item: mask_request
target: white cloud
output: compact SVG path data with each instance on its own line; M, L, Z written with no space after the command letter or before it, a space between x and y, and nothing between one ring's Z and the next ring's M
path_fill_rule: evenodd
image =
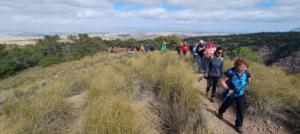
M300 0L277 0L275 6L268 8L257 8L256 5L263 0L259 0L174 0L98 0L10 0L8 1L4 0L0 2L0 20L6 20L0 22L0 32L15 31L17 30L22 31L62 31L60 32L69 31L109 31L134 29L149 30L158 30L165 29L170 31L174 28L179 27L183 30L190 30L194 29L201 30L198 26L215 27L215 24L222 25L232 25L241 28L247 24L247 27L251 23L258 25L264 25L269 24L276 29L280 28L283 30L294 27L298 27L300 23ZM113 8L114 2L120 2L131 5L141 6L141 9L135 10L118 10ZM181 7L180 10L171 11L166 7L161 6L162 3L177 7ZM265 29L257 29L263 27L257 27L256 31L265 30L272 30L269 26ZM227 28L220 27L220 31ZM145 22L149 25L144 25Z

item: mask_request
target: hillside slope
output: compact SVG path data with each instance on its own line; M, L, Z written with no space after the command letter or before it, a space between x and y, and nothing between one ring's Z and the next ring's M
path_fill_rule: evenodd
M46 68L37 67L26 70L15 76L0 81L0 127L1 133L8 134L36 134L40 133L47 134L82 134L109 133L114 134L118 133L123 134L147 133L151 134L166 133L178 134L187 133L235 133L234 129L230 125L234 119L234 112L230 111L225 116L227 123L216 118L212 112L218 108L219 103L210 103L203 94L206 85L204 80L197 82L199 75L194 72L189 58L180 58L174 53L162 54L158 52L144 54L115 54L99 53L93 56L89 56L77 61L68 62L51 66ZM246 118L246 130L250 133L285 133L289 132L287 127L280 122L277 122L267 118L262 118L254 114L252 118Z
M128 133L132 134L137 133L189 133L206 131L205 127L202 127L201 107L197 103L200 97L197 90L189 85L196 77L189 65L184 62L179 62L178 57L157 53L153 53L148 55L128 54L108 55L105 53L85 58L79 61L68 62L45 68L38 67L26 70L18 75L5 79L0 82L0 125L1 133L9 134L56 133L58 134L63 133ZM191 70L186 72L178 73L181 70Z

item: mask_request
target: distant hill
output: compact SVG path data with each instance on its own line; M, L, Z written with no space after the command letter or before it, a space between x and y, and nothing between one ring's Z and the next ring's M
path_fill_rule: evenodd
M300 32L300 27L296 28L295 28L290 31L299 32Z
M104 39L110 40L115 39L120 39L124 40L128 39L133 38L137 40L153 39L160 36L164 36L173 35L177 36L181 38L187 38L199 36L217 35L226 35L222 33L213 33L195 32L144 32L126 33L115 33L111 32L113 33L92 33L89 35L94 36L98 36Z

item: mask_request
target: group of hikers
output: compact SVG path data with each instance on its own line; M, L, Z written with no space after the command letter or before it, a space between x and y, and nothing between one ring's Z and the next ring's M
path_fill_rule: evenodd
M218 118L223 119L223 115L231 104L234 102L236 106L236 115L235 128L237 132L242 133L243 131L242 127L243 123L245 107L245 89L251 80L251 76L248 70L247 70L249 66L246 60L239 58L234 61L234 66L224 71L224 67L223 63L224 59L223 56L225 49L219 45L217 48L217 43L212 41L206 42L202 40L197 41L199 42L192 43L190 46L187 41L182 43L176 46L176 50L179 55L186 56L190 52L194 59L197 64L197 72L204 75L202 75L207 81L206 96L209 96L209 99L213 104L216 100L216 94L217 86L219 82L223 88L222 97L223 97L223 101L216 114ZM146 52L154 50L154 46L141 44L135 48L119 48L113 47L108 49L108 52L112 53L125 52L123 51L132 52ZM168 51L167 42L163 41L161 48L162 53L166 53Z
M235 128L238 133L244 133L242 128L244 116L245 106L245 89L251 80L251 76L248 70L247 70L249 66L246 60L239 58L234 61L234 66L224 71L223 59L224 47L217 47L217 43L210 41L206 42L200 39L199 42L194 43L190 45L186 42L180 44L180 45L176 46L176 50L179 55L186 55L189 51L198 65L198 73L201 73L207 80L206 96L210 94L209 98L212 103L214 103L216 99L216 92L217 86L219 82L223 88L222 97L223 97L223 101L216 114L218 118L223 119L223 115L230 105L234 102L236 106L236 115ZM162 53L167 51L167 43L163 41L161 48Z
M156 50L154 48L154 46L146 44L147 45L141 44L139 46L131 48L114 47L111 47L107 49L107 52L112 53L118 53L125 52L130 53L143 52L143 53L152 51Z

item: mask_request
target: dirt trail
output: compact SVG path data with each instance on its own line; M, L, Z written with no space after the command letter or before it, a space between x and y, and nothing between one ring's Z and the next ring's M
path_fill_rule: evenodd
M82 123L83 113L84 108L83 108L85 104L86 94L85 92L72 96L68 97L66 100L72 107L72 112L74 116L73 118L74 118L70 126L69 127L68 133L72 134L77 133L84 133L82 132L83 128L81 127L83 127Z
M223 114L224 118L225 119L221 120L215 116L215 113L218 109L222 102L219 98L215 103L210 102L208 98L205 96L206 84L206 80L202 79L199 83L198 87L200 87L201 92L203 96L202 101L206 107L206 112L203 114L206 115L207 121L207 125L213 134L237 134L237 133L233 127L234 127L235 117L235 109L231 107ZM244 127L244 134L288 134L287 130L282 126L276 123L269 119L265 119L257 117L251 117L246 115L248 114L245 114L243 129ZM220 91L222 89L216 89Z

